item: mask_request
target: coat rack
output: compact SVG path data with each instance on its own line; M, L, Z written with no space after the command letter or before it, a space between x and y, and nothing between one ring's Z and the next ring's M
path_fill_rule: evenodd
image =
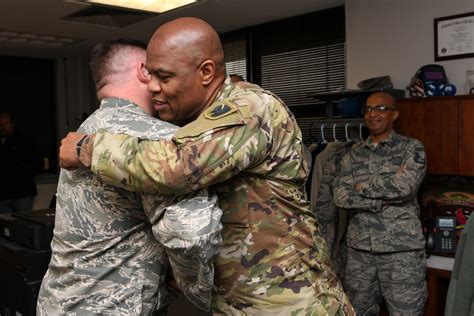
M307 145L317 142L330 142L337 141L335 142L360 141L365 140L368 134L368 132L361 118L335 119L331 120L325 119L308 118L307 120L299 118L298 123L303 135L303 142Z

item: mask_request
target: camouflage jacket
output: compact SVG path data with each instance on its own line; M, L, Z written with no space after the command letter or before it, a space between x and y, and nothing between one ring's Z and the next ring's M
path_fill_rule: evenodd
M333 189L333 181L339 172L340 165L340 161L344 154L347 153L354 144L354 142L332 142L327 145L327 148L316 157L316 162L324 165L320 175L320 185L315 203L316 205L314 210L321 232L322 236L325 241L333 263L334 269L339 278L343 280L347 258L347 250L344 236L347 230L347 211L338 207L334 204ZM324 163L317 158L324 157L323 152L328 150L329 154Z
M419 205L417 199L417 191L423 179L426 169L426 159L423 146L419 141L392 132L388 138L376 145L371 142L370 137L364 142L357 145L341 159L340 173L333 182L334 197L336 205L351 210L347 239L348 245L353 248L376 252L392 252L408 250L423 249L425 244L419 217ZM356 182L361 186L359 192L355 188Z
M213 269L212 258L217 254L221 241L220 232L221 226L220 221L221 211L217 206L217 198L204 190L182 197L134 193L105 184L88 170L81 169L71 172L62 169L58 185L55 228L52 243L52 256L48 270L43 280L38 300L37 311L39 315L81 315L102 314L125 315L149 315L153 310L168 305L167 293L164 281L170 261L178 282L193 302L203 308L209 308L213 281ZM152 139L169 138L177 128L173 125L156 119L148 115L132 102L114 98L102 100L101 107L82 124L78 131L93 133L100 127L115 133L122 133Z
M303 190L308 171L303 152L301 133L293 117L282 101L260 87L244 82L232 84L228 77L213 104L203 111L197 119L177 131L172 141L143 141L124 135L115 135L102 131L96 134L91 168L106 182L121 186L131 190L166 193L182 193L210 186L215 189L219 197L219 204L223 211L223 246L216 262L215 292L213 298L213 309L215 314L306 315L332 315L339 311L351 313L352 309L336 276L332 271L325 245L316 228L314 215L311 211Z

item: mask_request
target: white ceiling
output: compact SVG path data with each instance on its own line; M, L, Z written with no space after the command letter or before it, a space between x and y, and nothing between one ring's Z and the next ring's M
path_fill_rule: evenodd
M144 21L121 28L111 27L58 20L61 18L86 8L80 4L65 2L61 0L0 0L0 30L19 32L31 32L39 34L57 36L79 38L80 42L63 48L45 47L32 44L9 43L0 41L0 55L15 55L45 57L55 57L84 54L98 41L123 37L129 37L147 41L158 26L174 18L185 16L194 16L204 19L214 26L219 33L227 32L249 26L337 6L344 4L344 0L205 0L197 4L157 16Z

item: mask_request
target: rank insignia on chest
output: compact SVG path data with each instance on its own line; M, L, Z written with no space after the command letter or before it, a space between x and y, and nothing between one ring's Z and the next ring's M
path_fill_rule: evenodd
M209 119L214 120L221 118L230 114L236 111L237 111L237 107L233 104L229 102L224 101L224 102L213 105L204 113L205 117Z

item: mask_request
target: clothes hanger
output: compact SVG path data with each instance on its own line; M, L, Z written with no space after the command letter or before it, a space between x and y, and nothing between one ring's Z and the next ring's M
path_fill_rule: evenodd
M333 125L333 138L335 142L340 142L337 140L336 133L336 128L337 124L335 122Z
M327 142L324 136L324 125L326 124L322 124L321 127L321 134L322 142L323 144L327 143Z
M347 123L345 125L345 134L346 142L350 142L351 140L348 135L348 126L351 124Z

